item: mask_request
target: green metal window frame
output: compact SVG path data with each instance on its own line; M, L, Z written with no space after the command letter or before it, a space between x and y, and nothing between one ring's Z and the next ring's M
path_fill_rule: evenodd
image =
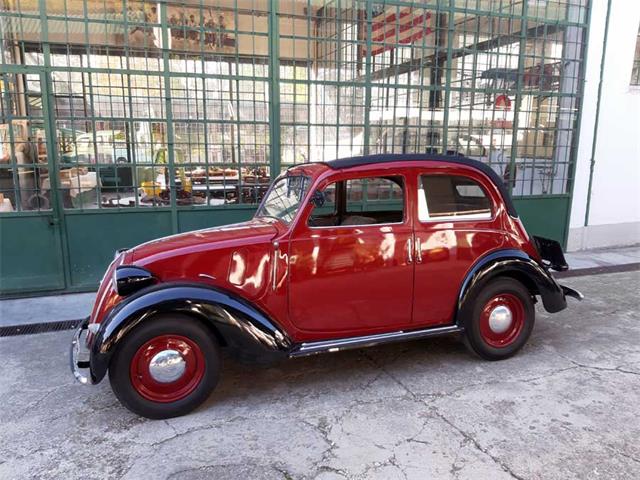
M499 166L513 187L516 202L537 227L546 228L541 211L552 207L562 212L552 227L556 237L566 239L579 132L590 9L589 0L432 0L420 2L396 0L257 1L142 2L123 0L121 16L107 14L106 3L83 0L81 12L51 11L45 0L37 0L37 10L22 9L29 1L12 0L13 9L0 8L0 22L18 36L12 44L2 37L0 64L4 96L9 95L9 76L37 77L41 85L42 116L51 175L51 210L2 212L0 218L50 216L59 223L66 286L86 288L95 271L76 279L76 228L84 221L95 228L122 215L134 219L157 215L159 227L149 230L149 237L248 218L254 211L259 192L245 201L240 186L236 203L210 204L210 168L209 151L218 146L224 157L228 148L233 159L220 163L223 169L237 164L239 186L243 183L243 167L266 170L271 180L290 165L311 160L327 160L350 153L446 151L459 148L482 150L486 137L493 138L493 126L473 124L472 113L477 111L495 123L507 117L502 127ZM164 142L169 195L167 204L142 206L136 194L133 206L102 207L102 188L97 186L98 208L68 207L59 177L60 169L70 167L58 147L60 119L72 125L86 121L93 136L97 170L111 164L98 162L97 125L146 123L150 132L157 124ZM207 205L181 205L176 178L204 164ZM528 84L536 74L531 66L561 63L571 64L569 84L546 88ZM414 43L404 44L401 19L406 13L427 12L432 36L418 34ZM93 39L96 32L141 32L143 43L134 45L126 34L121 45L98 45ZM497 66L511 64L512 85L507 87L477 74L495 61ZM207 51L206 39L225 33L237 43L226 52ZM218 116L211 100L224 92L234 110L234 117ZM91 110L75 117L73 90L81 84ZM548 164L553 171L548 191L533 175L525 179L522 168L542 172ZM504 94L513 98L513 111L505 115L486 103ZM127 132L133 170L145 165L143 151ZM54 93L67 82L70 115L61 115ZM222 27L207 24L221 3L232 22ZM145 101L144 91L161 106L153 114L134 114ZM196 23L176 25L174 17L178 11L196 12ZM128 13L143 4L156 10L156 20ZM167 49L177 31L183 42L193 38L191 48ZM81 63L101 56L106 59L119 57L119 65ZM530 127L544 124L542 103L555 115L552 126ZM6 51L13 49L32 63L12 63ZM159 168L151 141L151 176ZM26 120L25 115L7 115L1 121ZM204 151L204 160L192 161L193 150ZM41 26L37 39L27 30L36 23ZM212 71L210 64L227 62L227 67ZM118 87L96 78L118 78ZM148 44L151 30L161 48ZM94 106L103 101L111 104L98 113ZM140 183L136 169L132 186L135 192ZM240 41L247 41L250 55L240 49ZM544 153L547 140L552 142L553 153ZM115 190L119 196L118 170L115 166ZM70 62L73 55L81 59L80 65ZM117 95L127 98L114 107ZM12 150L12 163L5 168L17 168ZM245 152L255 158L245 163ZM388 13L397 19L387 24ZM376 41L381 28L386 36Z

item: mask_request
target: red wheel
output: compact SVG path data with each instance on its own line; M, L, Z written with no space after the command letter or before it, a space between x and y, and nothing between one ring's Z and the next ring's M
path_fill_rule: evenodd
M114 393L122 403L133 412L148 418L160 419L174 417L188 413L205 401L218 382L220 367L219 347L216 338L202 323L185 315L174 313L158 315L146 320L130 332L120 341L109 366L109 378Z
M204 376L206 363L200 347L190 339L180 335L171 334L155 337L148 341L138 349L131 360L130 373L132 387L143 397L154 402L169 403L185 398L198 386Z
M491 346L497 348L505 347L511 344L517 339L523 328L524 324L525 312L523 303L517 296L509 293L504 293L492 297L484 306L480 314L480 332L484 341Z
M491 281L476 293L469 297L459 314L465 329L464 341L472 351L481 357L488 360L497 360L510 357L523 347L532 332L535 321L534 297L523 284L512 278L503 277Z

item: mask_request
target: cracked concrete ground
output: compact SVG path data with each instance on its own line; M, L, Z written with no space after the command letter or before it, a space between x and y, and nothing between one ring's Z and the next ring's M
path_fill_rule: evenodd
M565 279L564 283L579 289L587 296L583 303L571 302L569 309L553 316L540 312L531 340L519 355L506 361L491 363L474 358L453 338L434 339L296 360L268 368L239 365L227 359L221 384L205 405L189 416L165 421L139 419L119 405L106 382L90 388L75 384L68 369L67 351L71 332L0 338L0 479L51 478L101 478L242 479L246 478L319 479L422 479L426 478L501 479L640 478L640 338L639 311L640 272L625 273Z

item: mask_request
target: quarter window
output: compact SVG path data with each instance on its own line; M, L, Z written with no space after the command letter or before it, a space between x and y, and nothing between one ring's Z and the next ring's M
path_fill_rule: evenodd
M419 182L418 215L421 221L437 220L437 221L458 219L462 220L483 219L491 219L491 201L482 187L472 179L462 176L440 175L422 175Z

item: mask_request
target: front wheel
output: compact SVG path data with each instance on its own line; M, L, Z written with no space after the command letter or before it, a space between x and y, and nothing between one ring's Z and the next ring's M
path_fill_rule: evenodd
M465 343L472 351L482 358L489 360L498 360L510 357L523 347L532 332L535 321L535 312L533 298L527 288L515 279L507 278L502 278L489 282L475 297L468 300L469 304L462 312L465 329Z
M205 401L218 382L220 367L219 347L215 338L203 324L187 316L175 314L158 316L149 319L137 327L124 338L114 354L109 369L109 378L113 391L122 404L134 413L148 418L159 419L174 417L188 413Z

